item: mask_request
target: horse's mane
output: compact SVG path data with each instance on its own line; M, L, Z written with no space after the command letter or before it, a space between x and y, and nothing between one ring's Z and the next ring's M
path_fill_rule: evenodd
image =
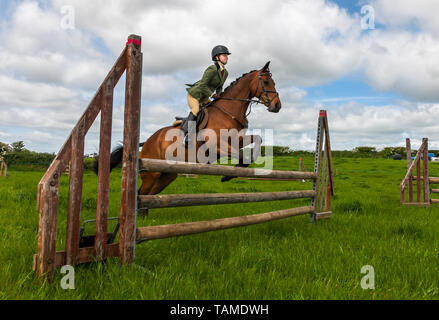
M251 71L250 71L241 75L241 76L237 78L232 82L230 83L228 87L223 90L223 92L218 96L221 97L233 88L239 81L240 80L247 75L256 71L258 70L253 70Z

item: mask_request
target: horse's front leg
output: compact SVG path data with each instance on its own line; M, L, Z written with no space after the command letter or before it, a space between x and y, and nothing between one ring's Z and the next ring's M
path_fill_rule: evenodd
M230 157L238 159L238 163L235 167L249 167L251 163L252 163L257 159L260 154L262 139L259 135L245 135L240 142L239 150L230 146L230 154L229 152ZM237 176L222 176L221 182L229 181ZM254 143L253 149L244 150L245 147ZM248 154L250 151L250 157ZM239 156L233 156L237 154Z

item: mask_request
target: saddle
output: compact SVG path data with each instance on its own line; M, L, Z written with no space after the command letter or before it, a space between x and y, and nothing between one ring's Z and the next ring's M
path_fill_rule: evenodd
M200 104L200 109L197 115L196 126L196 130L198 131L204 129L207 125L209 116L208 109L207 107L211 104L209 103L205 104ZM182 128L184 124L187 121L188 117L184 117L176 116L175 119L176 119L172 125L174 127L180 126L180 124Z

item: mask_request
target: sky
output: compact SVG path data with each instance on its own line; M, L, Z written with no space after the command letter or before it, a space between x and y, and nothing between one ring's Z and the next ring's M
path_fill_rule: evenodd
M27 149L42 152L58 152L99 86L123 49L129 33L142 36L143 65L141 116L141 141L145 140L158 129L171 124L175 115L188 115L185 84L196 82L211 63L210 52L213 46L220 44L227 46L232 54L226 67L229 73L225 86L247 71L262 68L267 61L271 61L270 67L283 106L279 113L268 113L262 105L255 105L249 117L249 129L273 130L273 144L287 146L295 150L314 150L318 110L327 109L333 150L349 150L359 146L405 146L405 137L410 137L414 149L428 136L431 149L439 149L439 20L436 16L439 11L439 1L429 0L353 0L239 0L209 1L160 0L103 1L70 0L34 1L0 0L0 141L7 143L23 140ZM123 76L115 90L112 147L122 141L124 80ZM87 135L85 153L93 153L99 150L99 123L98 119Z

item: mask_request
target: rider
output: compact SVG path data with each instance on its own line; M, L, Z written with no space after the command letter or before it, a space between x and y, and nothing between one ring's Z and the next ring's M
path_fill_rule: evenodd
M191 111L186 122L184 124L182 129L184 130L185 138L184 142L186 146L195 135L196 125L188 125L190 121L196 121L200 106L200 103L205 103L210 102L210 98L216 98L216 96L222 92L224 83L228 76L228 72L224 67L228 61L228 55L231 54L225 46L221 45L217 45L212 50L211 56L214 64L208 67L204 72L202 79L193 84L186 84L191 87L186 89L187 91L187 99L189 107ZM191 132L187 132L190 128Z

